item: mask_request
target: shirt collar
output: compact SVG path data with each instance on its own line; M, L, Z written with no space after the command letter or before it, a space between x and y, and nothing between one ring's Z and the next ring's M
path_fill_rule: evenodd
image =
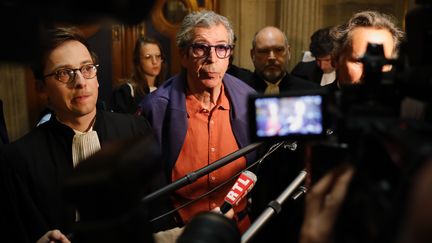
M194 114L196 113L203 112L207 112L201 105L197 98L189 91L187 91L186 95L187 109L188 113L190 112ZM226 96L224 84L222 83L221 87L221 91L218 99L214 108L214 109L229 110L230 108L228 97Z
M225 110L229 110L230 108L228 97L227 97L225 92L225 88L222 82L221 91L221 92L218 100L216 106L216 108Z
M281 79L275 83L267 82L269 81L264 80L267 85L270 86L268 85L273 86L271 85L275 86L279 86L279 82L280 83L282 79Z

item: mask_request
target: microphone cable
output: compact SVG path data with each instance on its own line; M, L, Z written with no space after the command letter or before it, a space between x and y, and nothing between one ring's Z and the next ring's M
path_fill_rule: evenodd
M234 175L224 182L218 185L212 189L205 193L201 195L194 199L190 200L190 201L185 203L180 206L169 211L165 213L150 220L150 222L153 222L159 219L169 215L201 199L209 195L215 191L216 191L230 182L237 178L242 172L248 169L244 169Z
M173 209L161 215L151 219L149 222L153 222L158 220L171 214L176 212L181 209L209 195L215 191L219 189L235 179L237 179L239 175L245 171L250 169L257 165L262 163L262 161L272 153L282 146L286 145L288 143L285 141L281 141L271 146L265 154L259 159L248 166L244 169L238 172L229 178L229 179L222 183L205 193L190 201L185 203L180 206Z

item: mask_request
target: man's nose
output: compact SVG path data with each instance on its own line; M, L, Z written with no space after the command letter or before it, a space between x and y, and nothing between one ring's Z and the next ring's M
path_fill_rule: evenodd
M211 48L210 48L207 56L206 59L207 60L211 62L215 62L213 61L216 60L218 58L216 52L215 48L213 47Z
M75 73L75 75L74 79L72 83L74 87L81 86L85 86L86 84L86 80L82 74L81 71L77 70Z
M276 57L274 50L270 50L268 57L268 59L275 59Z

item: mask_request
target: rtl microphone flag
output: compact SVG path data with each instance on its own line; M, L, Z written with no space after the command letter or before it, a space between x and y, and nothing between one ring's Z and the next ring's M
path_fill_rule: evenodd
M254 186L256 181L257 181L257 178L255 174L249 171L245 171L240 174L240 175L236 182L235 182L233 186L224 199L225 201L221 207L220 209L223 214L224 214L229 211L232 207L237 205L247 194L253 187Z

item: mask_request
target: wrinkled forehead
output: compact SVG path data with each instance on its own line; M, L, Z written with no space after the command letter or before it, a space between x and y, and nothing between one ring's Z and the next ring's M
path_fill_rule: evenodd
M282 33L279 31L272 29L267 29L269 30L264 30L257 34L256 39L256 48L257 48L280 47L285 46L285 39Z
M210 41L217 43L227 43L229 42L228 31L224 25L220 24L214 24L216 25L206 26L200 26L194 27L192 33L191 38L192 42L201 41L207 42Z
M383 44L384 54L386 58L391 58L393 55L395 45L391 33L387 29L383 28L362 27L358 27L352 30L351 37L351 47L353 56L359 57L363 56L366 52L368 43Z

